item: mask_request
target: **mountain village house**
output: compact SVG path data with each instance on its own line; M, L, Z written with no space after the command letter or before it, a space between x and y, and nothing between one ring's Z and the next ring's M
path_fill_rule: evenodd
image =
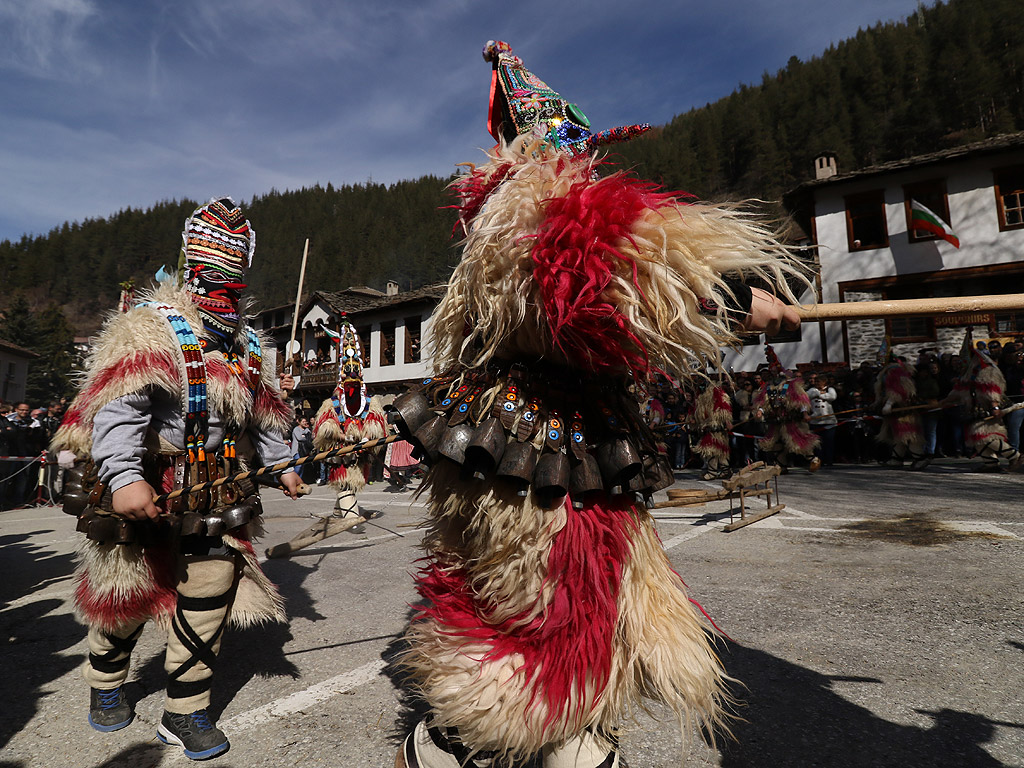
M338 373L337 347L325 330L338 331L343 314L357 330L363 350L364 380L371 395L382 395L386 402L429 374L429 362L422 352L429 344L432 311L445 293L446 284L442 283L402 292L396 282L389 282L385 293L366 287L353 287L337 292L315 291L299 309L296 337L301 369L297 363L294 370L297 387L295 395L305 409L316 409L335 387ZM292 306L281 306L262 311L254 321L254 327L272 337L277 351L279 371L289 367L285 352L291 333Z
M816 247L821 279L815 282L822 302L962 296L1024 292L1024 132L840 174L833 156L818 158L815 179L804 183L786 195L783 202ZM923 318L805 323L792 340L772 342L782 364L789 367L808 362L858 364L872 358L888 333L896 353L915 360L922 347L944 352L958 352L968 326L974 328L974 339L1009 338L1024 331L1024 313L996 315L980 313ZM960 240L959 248L927 231L910 228L912 199L924 205L950 226ZM727 363L737 370L752 370L765 361L763 340L727 354Z

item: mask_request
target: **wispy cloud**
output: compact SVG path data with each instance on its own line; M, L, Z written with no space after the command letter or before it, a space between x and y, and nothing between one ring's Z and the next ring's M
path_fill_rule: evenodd
M0 68L15 69L38 77L72 79L99 71L99 65L90 54L85 35L87 25L97 17L98 13L95 3L90 0L0 0Z

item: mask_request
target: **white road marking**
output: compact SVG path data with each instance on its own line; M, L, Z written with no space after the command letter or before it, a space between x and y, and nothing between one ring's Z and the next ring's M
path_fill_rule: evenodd
M344 694L377 678L388 663L382 659L377 659L350 671L336 676L303 690L278 699L260 707L239 714L218 723L227 731L234 732L248 729L307 710L340 694Z

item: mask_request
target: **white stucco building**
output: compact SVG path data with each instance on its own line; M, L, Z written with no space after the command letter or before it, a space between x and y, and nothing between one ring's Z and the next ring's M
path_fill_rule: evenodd
M820 301L827 302L958 296L1024 292L1024 132L845 173L837 173L834 158L821 157L815 167L817 176L786 195L783 202L816 246L820 272ZM772 344L782 363L788 367L807 362L856 364L872 357L887 333L897 353L915 358L921 348L958 351L968 325L974 328L975 338L1010 337L1024 330L1024 313L986 314L846 322L805 323L797 340ZM960 242L959 248L927 232L910 229L910 199L924 204L952 227ZM765 359L763 342L726 357L735 370L752 370Z
M331 393L337 381L337 347L324 329L337 332L343 315L357 330L363 347L364 379L370 394L389 396L404 392L409 385L428 376L430 362L424 353L430 342L432 313L446 289L446 283L426 286L415 290L399 291L396 283L389 283L386 293L365 287L353 287L337 292L315 291L300 308L296 336L304 368L296 374L298 398L317 403ZM277 307L261 313L254 324L274 338L281 367L286 361L285 349L291 330L292 309L287 307Z

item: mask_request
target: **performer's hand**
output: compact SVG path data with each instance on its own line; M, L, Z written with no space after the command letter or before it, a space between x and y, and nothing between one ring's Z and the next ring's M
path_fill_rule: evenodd
M120 488L112 493L113 510L115 514L134 520L156 519L160 513L159 508L153 503L153 499L156 494L150 484L143 480L138 480Z
M304 485L297 472L286 472L279 477L285 494L293 499L298 499L300 486Z
M282 373L279 380L279 387L282 393L287 398L295 388L294 377L289 373Z
M784 303L772 294L757 288L751 288L752 299L750 311L743 325L744 329L748 331L762 331L769 336L777 334L781 329L796 330L800 324L800 318L793 307Z

